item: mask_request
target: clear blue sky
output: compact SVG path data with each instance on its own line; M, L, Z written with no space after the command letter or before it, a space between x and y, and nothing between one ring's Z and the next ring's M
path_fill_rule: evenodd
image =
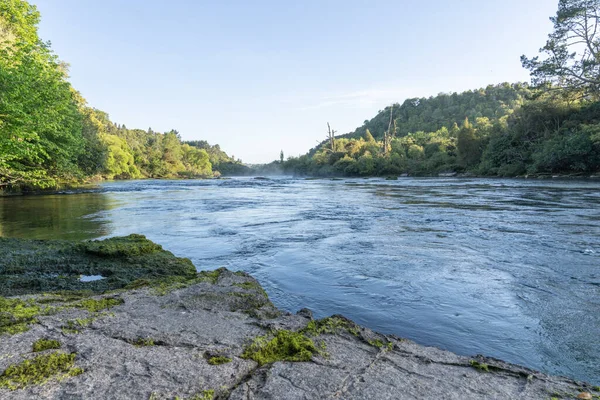
M113 121L135 128L162 130L178 129L184 139L205 139L246 162L267 162L277 158L281 149L288 155L302 154L326 137L326 121L341 133L351 131L392 102L402 102L405 98L435 95L440 92L461 91L502 82L529 81L528 73L520 66L520 54L534 55L544 43L551 27L548 17L555 14L558 0L440 0L418 1L396 0L215 1L191 0L32 0L42 14L40 34L44 40L49 40L59 57L70 64L71 82L93 106L109 113Z

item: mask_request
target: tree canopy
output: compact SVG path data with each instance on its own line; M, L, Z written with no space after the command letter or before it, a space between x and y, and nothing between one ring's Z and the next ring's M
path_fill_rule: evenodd
M570 91L576 91L592 96L598 101L600 94L600 0L559 0L557 15L550 18L554 26L553 32L549 34L548 39L544 47L539 50L544 55L531 58L521 57L523 66L531 71L533 83L537 85L554 85Z

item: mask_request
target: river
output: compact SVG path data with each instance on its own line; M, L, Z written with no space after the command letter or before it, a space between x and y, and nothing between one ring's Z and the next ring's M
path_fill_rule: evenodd
M99 191L79 194L0 198L0 233L1 237L90 239L140 232L179 256L189 257L200 270L222 267L249 272L261 282L276 306L294 312L305 306L321 317L339 313L377 331L393 334L465 355L484 354L547 372L600 384L600 183L592 181L453 179L353 179L331 180L234 178L221 180L187 181L150 180L104 183Z

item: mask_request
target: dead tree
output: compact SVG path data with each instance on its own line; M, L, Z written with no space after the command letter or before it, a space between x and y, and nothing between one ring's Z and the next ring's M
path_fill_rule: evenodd
M391 141L394 136L395 136L396 124L394 120L393 119L393 103L390 109L390 118L389 122L388 129L384 134L383 149L384 155L388 155L388 153L391 147ZM393 131L392 128L392 124L393 126Z
M330 125L327 121L328 131L328 138L330 145L330 150L333 152L335 152L335 135L336 131L331 129Z

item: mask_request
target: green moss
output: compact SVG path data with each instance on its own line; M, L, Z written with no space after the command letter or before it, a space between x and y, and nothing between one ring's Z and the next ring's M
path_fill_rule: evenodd
M80 291L61 291L50 293L44 293L35 301L39 304L58 303L69 303L77 301L93 296L95 294L91 291L87 290L82 290Z
M592 389L595 391L600 392L600 386L594 386Z
M207 282L212 284L216 283L221 273L226 269L221 268L214 271L202 271L191 276L171 276L163 278L151 279L140 279L130 283L126 288L129 289L136 289L144 287L148 287L152 288L153 293L160 296L168 294L175 290L181 289L203 282Z
M65 325L62 326L61 329L64 333L71 334L75 334L79 333L93 323L97 317L93 316L88 318L79 318L72 320L68 320Z
M246 293L235 292L231 292L227 295L234 297L236 297L241 300L235 302L231 307L231 311L240 311L248 313L253 316L256 315L256 310L271 304L267 297L263 296L262 294Z
M221 274L225 269L224 268L220 268L213 271L202 271L198 273L199 277L202 281L206 281L212 283L212 284L216 284Z
M133 345L137 346L138 347L144 347L153 346L156 344L152 338L139 338L134 341L133 340Z
M374 339L376 340L369 340L368 343L373 346L378 348L382 348L384 346L384 342L383 341L379 339Z
M126 237L112 238L101 241L85 242L50 240L30 240L10 238L0 238L0 247L3 253L0 259L0 295L9 296L45 293L71 293L81 291L87 291L96 294L124 288L136 281L141 282L146 281L150 282L171 277L177 277L185 280L197 278L196 270L189 259L179 258L140 235L131 235ZM46 302L75 301L76 299L68 295L55 295L41 301ZM102 275L105 279L88 282L80 281L81 275Z
M55 340L44 339L40 339L36 341L35 341L32 346L32 351L35 352L39 352L51 349L60 349L61 345L59 341Z
M99 241L98 240L85 242L80 245L85 252L103 257L133 257L146 254L150 254L163 251L161 246L152 242L142 235L133 234L126 237L117 237Z
M234 286L240 287L244 289L249 290L257 291L264 295L264 296L268 298L268 294L267 293L264 289L259 283L251 281L240 283L235 283Z
M358 326L352 321L336 316L329 317L319 320L313 320L308 323L307 327L301 331L313 336L324 334L335 334L345 330L355 336L359 335Z
M224 356L213 356L208 359L208 363L212 365L220 365L228 363L232 361L232 359Z
M187 398L175 397L175 400L213 400L215 395L215 391L212 389L208 389L210 390L205 390L201 393Z
M293 361L297 362L310 361L313 355L318 351L313 341L302 333L285 330L280 330L271 335L258 337L254 339L253 343L247 346L241 358L251 359L262 365L278 361Z
M119 298L102 298L100 299L87 299L79 302L73 306L84 309L92 313L110 309L111 308L122 304L125 302Z
M24 332L29 330L29 325L37 322L37 317L44 313L44 309L31 300L25 301L18 299L11 299L0 297L0 335L5 334L15 334Z
M39 385L43 384L51 378L64 379L70 376L76 376L84 371L80 368L74 367L75 353L68 354L57 352L47 354L42 354L31 360L26 360L19 364L9 366L0 376L0 388L6 388L12 390L20 389L32 385Z
M472 367L484 372L490 372L489 365L484 363L480 363L480 362L474 360L470 360L470 364Z
M200 396L193 400L212 400L214 399L215 391L212 389L208 389L210 390L204 390L201 394Z

